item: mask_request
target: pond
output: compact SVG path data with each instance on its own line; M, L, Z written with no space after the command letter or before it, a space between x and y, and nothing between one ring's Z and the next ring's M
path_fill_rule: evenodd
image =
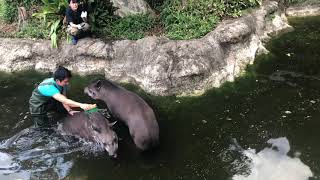
M269 54L258 57L253 65L248 67L246 72L242 77L231 83L226 83L220 88L210 90L201 97L162 97L152 96L131 85L125 85L125 87L136 92L146 99L154 107L160 127L160 147L155 151L142 154L136 150L126 127L120 123L116 125L115 130L120 138L118 158L112 159L98 147L90 143L84 142L70 143L52 130L40 131L31 127L32 123L28 113L28 101L35 84L50 75L33 72L16 73L11 75L0 73L0 179L81 179L85 180L108 179L116 180L125 179L135 180L202 179L267 180L271 179L286 180L320 179L320 144L318 139L320 135L320 29L320 17L310 17L310 18L292 19L291 24L295 27L295 31L283 35L272 40L268 45ZM98 76L81 77L75 76L71 81L70 97L81 102L96 102L83 94L83 87ZM17 133L22 136L15 139ZM99 102L99 107L104 106Z

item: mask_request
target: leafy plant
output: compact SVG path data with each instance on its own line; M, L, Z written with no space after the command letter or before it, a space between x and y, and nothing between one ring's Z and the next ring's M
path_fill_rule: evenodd
M46 22L48 17L50 16L52 19L57 18L61 18L63 15L65 11L68 6L68 1L66 0L42 0L43 4L44 4L41 9L41 12L37 13L35 13L32 15L41 18Z
M63 19L63 15L67 6L68 6L68 1L66 0L42 0L43 4L44 4L41 10L41 12L37 13L35 13L32 15L41 19L46 23L47 23L48 27L50 27L50 35L51 43L52 47L56 48L57 47L58 35L58 29L61 27Z
M109 29L106 27L110 27L110 26L112 22L115 18L113 15L116 8L111 5L113 5L111 1L110 3L110 0L92 0L88 2L86 2L89 6L89 10L91 10L89 13L89 17L92 31L98 33L96 34L100 34L101 30L104 29Z
M237 0L239 1L233 0L229 0L231 1L226 1L225 4L226 8L225 9L225 13L223 13L227 16L236 17L238 17L242 15L242 10L257 6L257 5L261 5L261 0Z
M53 47L57 47L57 31L61 22L61 20L59 19L55 21L51 26L50 34L51 42L51 46Z

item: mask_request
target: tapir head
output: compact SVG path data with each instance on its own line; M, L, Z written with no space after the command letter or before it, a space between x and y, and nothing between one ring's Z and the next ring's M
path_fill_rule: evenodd
M93 113L89 115L90 120L89 121L89 128L92 133L93 137L93 138L97 143L101 144L108 153L109 155L113 157L117 157L118 141L117 135L116 134L110 127L110 125L103 116L99 113Z
M101 99L101 97L106 95L106 92L102 92L106 88L101 88L104 87L106 82L110 82L109 81L103 80L99 80L97 81L93 83L92 83L85 88L84 91L87 94L92 98L95 99Z

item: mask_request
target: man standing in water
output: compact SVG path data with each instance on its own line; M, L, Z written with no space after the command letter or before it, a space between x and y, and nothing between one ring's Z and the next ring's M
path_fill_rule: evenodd
M69 83L70 78L72 77L71 72L67 69L61 66L54 72L54 77L43 80L33 91L29 101L29 108L31 116L36 126L41 127L48 127L53 123L52 120L53 119L52 114L48 113L50 111L65 112L67 111L72 116L76 111L72 111L72 107L79 107L84 110L88 110L96 107L96 104L85 104L74 101L66 97L66 87Z

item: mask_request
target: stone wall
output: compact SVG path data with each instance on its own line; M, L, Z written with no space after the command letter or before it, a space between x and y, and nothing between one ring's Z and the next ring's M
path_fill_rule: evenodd
M286 10L286 15L289 16L299 17L310 16L320 16L320 1L319 4L313 4L311 5L307 3L303 5L300 6L290 7L287 9Z

